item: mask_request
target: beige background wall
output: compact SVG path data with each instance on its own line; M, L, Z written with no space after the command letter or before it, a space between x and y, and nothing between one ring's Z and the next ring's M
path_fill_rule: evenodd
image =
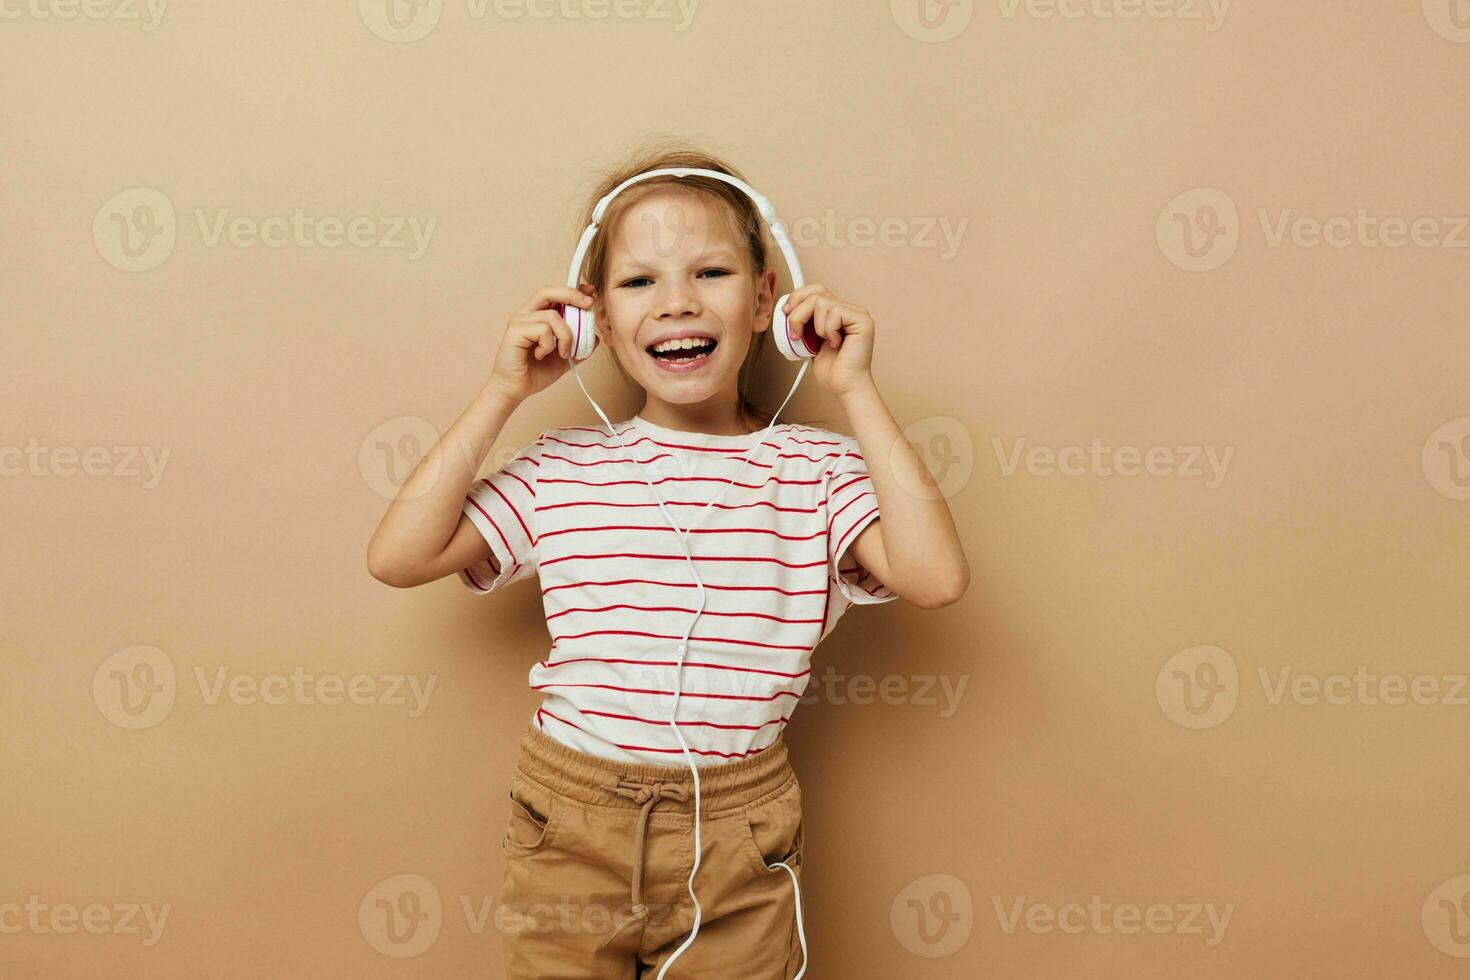
M808 276L875 312L882 389L951 492L975 575L963 603L932 614L898 604L854 612L815 658L812 694L789 732L806 797L809 977L1453 977L1470 969L1466 548L1470 530L1469 137L1461 101L1470 77L1470 6L1460 0L1204 4L1097 0L1063 15L1005 0L919 9L910 2L702 2L692 12L635 2L600 20L579 0L540 20L507 5L402 4L396 33L381 3L170 3L159 17L105 0L68 20L66 0L0 0L0 463L0 653L0 976L58 978L499 976L493 916L515 743L535 702L524 676L547 642L534 588L480 600L451 580L397 592L368 577L363 553L394 483L483 383L504 318L539 284L561 278L593 174L650 131L687 135L729 155L802 231ZM368 218L356 245L268 247L211 235L222 214L244 232L299 209L316 220ZM514 417L502 450L549 424L592 419L575 386L563 382ZM414 932L389 933L379 900L403 910L405 889L442 903ZM371 246L401 217L434 224L425 250ZM394 676L434 684L426 705L395 704ZM1303 223L1365 215L1329 245ZM844 424L811 384L797 411ZM361 704L320 702L361 674ZM898 703L853 703L869 683Z

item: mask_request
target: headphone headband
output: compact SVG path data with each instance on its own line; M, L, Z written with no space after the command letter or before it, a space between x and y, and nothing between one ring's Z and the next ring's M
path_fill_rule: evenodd
M770 201L748 184L728 174L708 169L677 167L651 170L634 176L626 180L602 198L595 207L592 222L583 233L569 268L567 285L574 288L578 285L582 263L610 203L622 191L633 184L658 176L672 176L680 178L700 176L718 180L735 187L744 193L754 204L769 227L773 237L784 258L791 276L793 289L805 285L803 272L786 231Z

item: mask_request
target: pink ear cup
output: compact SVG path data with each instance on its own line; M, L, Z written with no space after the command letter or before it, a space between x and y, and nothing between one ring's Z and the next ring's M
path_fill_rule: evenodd
M590 310L564 304L556 304L555 308L567 323L572 333L572 341L571 359L578 361L584 360L592 354L595 349L597 341L594 312Z
M821 341L809 323L800 337L793 341L790 335L789 317L782 309L791 294L785 294L776 301L771 327L774 341L777 348L783 356L790 360L800 360L815 357L821 346Z

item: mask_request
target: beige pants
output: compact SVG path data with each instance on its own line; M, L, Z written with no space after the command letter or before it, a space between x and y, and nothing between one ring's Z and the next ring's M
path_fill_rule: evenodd
M687 766L630 765L579 752L531 727L526 732L510 787L510 815L503 843L507 863L495 920L502 937L507 979L653 978L693 929L695 913L688 889L694 854L693 779ZM702 910L697 935L671 966L665 980L789 980L803 967L792 875L775 863L786 862L799 877L803 839L801 792L782 737L769 747L743 760L700 769L701 858L693 886Z

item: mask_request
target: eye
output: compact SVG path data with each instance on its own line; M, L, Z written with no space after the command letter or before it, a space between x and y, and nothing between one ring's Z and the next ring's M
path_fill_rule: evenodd
M620 288L637 288L637 284L651 282L651 278L644 276L640 276L628 280L620 284ZM712 272L716 277L724 277L732 274L729 270L717 267L712 267L701 271L699 275L702 277Z

